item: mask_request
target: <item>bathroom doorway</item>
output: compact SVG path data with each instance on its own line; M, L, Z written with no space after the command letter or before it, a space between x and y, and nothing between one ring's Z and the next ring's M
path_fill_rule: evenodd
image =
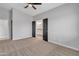
M36 23L36 38L39 38L37 39L43 40L43 20L37 20Z
M41 40L48 41L48 18L46 18L42 20L32 21L32 37L33 37L37 38Z

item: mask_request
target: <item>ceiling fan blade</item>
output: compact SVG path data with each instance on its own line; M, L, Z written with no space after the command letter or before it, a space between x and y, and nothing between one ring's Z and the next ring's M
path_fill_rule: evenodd
M41 5L43 3L30 3L28 4L37 5Z
M26 8L30 5L28 5L23 8Z
M36 11L36 7L32 5L32 6Z

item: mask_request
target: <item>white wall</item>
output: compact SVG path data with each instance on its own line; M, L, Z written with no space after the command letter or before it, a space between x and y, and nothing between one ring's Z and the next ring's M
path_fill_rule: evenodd
M72 4L63 4L62 6L56 7L56 8L51 10L38 15L34 16L34 20L45 19L43 18L48 18L48 41L50 42L54 42L59 44L62 45L73 48L74 49L79 50L79 4L74 4L76 3Z
M18 10L14 9L13 10L13 40L26 38L31 37L32 37L32 21L33 17L29 16L30 15L25 14L22 12Z
M9 39L9 22L8 24L9 20L9 10L3 9L5 8L0 7L0 37L1 39L0 40L7 39Z

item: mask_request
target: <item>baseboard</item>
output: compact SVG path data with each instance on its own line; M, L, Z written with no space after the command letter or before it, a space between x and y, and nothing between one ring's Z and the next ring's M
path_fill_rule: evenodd
M53 43L64 47L77 51L79 51L79 49L77 48L76 48L69 46L63 44L53 41L54 42L50 42L48 43Z
M11 40L8 38L0 38L0 40Z
M25 39L29 39L33 37L24 37L26 38L16 39L11 39L14 40L18 40Z

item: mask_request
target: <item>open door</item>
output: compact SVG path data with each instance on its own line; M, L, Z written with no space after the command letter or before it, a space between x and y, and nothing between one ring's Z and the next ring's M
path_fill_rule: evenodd
M32 21L32 37L37 37L35 36L36 34L36 22L34 21Z
M44 41L48 41L48 18L44 19L43 20L43 39Z

